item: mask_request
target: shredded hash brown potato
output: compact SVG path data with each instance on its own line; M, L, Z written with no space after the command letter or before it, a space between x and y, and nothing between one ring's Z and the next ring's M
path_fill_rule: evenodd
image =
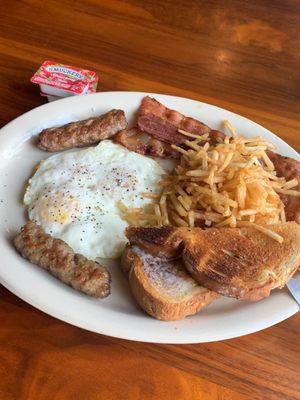
M299 196L300 192L291 189L298 184L296 179L287 182L284 178L277 177L272 163L265 150L273 150L274 146L266 141L261 136L247 138L240 136L228 121L224 121L224 125L231 134L225 137L224 141L210 146L207 137L194 135L184 131L179 131L188 137L184 147L171 146L181 153L180 162L171 174L166 175L161 183L163 189L159 198L152 197L153 203L149 204L146 209L123 209L124 217L130 225L158 226L169 225L192 227L197 226L205 227L218 226L240 227L248 224L261 231L280 242L282 238L270 229L262 226L285 222L284 206L278 193Z

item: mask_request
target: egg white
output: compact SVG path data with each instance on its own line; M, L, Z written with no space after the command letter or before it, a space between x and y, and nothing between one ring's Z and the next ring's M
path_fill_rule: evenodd
M46 160L42 161L34 175L29 181L24 198L24 202L28 207L29 218L41 226L45 232L68 243L76 253L80 253L90 259L103 258L116 258L120 256L127 241L124 231L128 224L121 217L117 203L120 201L129 208L142 207L150 201L141 194L145 192L160 193L159 182L165 170L154 160L130 151L125 148L106 139L96 146L81 150L53 155Z

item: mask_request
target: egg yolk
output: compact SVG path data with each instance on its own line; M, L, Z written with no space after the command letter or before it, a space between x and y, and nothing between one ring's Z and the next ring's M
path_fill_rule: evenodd
M36 216L40 221L42 223L46 224L58 223L64 225L76 219L79 213L78 207L79 205L78 201L71 196L67 196L63 193L58 192L54 195L46 195L39 199L35 207Z

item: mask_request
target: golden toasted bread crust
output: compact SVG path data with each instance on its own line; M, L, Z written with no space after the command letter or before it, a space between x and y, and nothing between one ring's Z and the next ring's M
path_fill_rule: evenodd
M154 255L161 257L181 256L185 266L193 278L200 284L225 296L247 300L256 301L268 296L273 288L282 288L297 269L300 263L300 226L294 222L289 222L285 224L275 225L269 228L281 235L284 239L282 244L251 227L237 228L212 228L205 230L198 228L177 228L173 227L157 228L128 228L127 236L131 242Z
M137 302L143 310L153 317L160 320L169 321L182 319L187 316L197 313L201 309L209 304L219 296L215 293L199 286L194 281L194 286L189 292L183 296L176 295L170 296L167 289L168 281L163 282L165 288L161 284L162 282L157 279L158 283L156 284L150 279L144 268L151 268L151 266L143 264L143 260L134 250L132 246L127 246L123 254L121 261L123 271L127 273L131 290ZM168 269L172 269L178 261L164 261L167 265ZM186 281L193 281L183 270L183 274L186 274Z
M234 297L246 300L256 301L269 295L271 290L278 287L283 287L290 277L296 270L300 262L300 228L294 221L283 225L272 226L272 230L283 236L285 241L281 244L253 228L235 228L213 229L196 232L188 237L182 256L184 264L195 280L204 286L225 296Z
M176 257L180 254L182 250L181 245L182 241L181 234L181 228L171 227L150 228L138 227L131 227L126 229L126 235L131 244L137 245L152 255L167 259Z
M120 262L121 269L122 269L124 273L129 274L130 270L133 265L135 258L134 259L134 254L131 250L131 245L129 244L127 244L122 254Z

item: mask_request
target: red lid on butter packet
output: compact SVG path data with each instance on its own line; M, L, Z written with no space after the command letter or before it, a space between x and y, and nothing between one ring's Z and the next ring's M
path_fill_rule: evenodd
M98 81L98 77L95 72L80 68L51 61L45 61L33 76L30 81L40 85L42 93L64 97L62 96L78 95L88 93L92 93L96 91Z

